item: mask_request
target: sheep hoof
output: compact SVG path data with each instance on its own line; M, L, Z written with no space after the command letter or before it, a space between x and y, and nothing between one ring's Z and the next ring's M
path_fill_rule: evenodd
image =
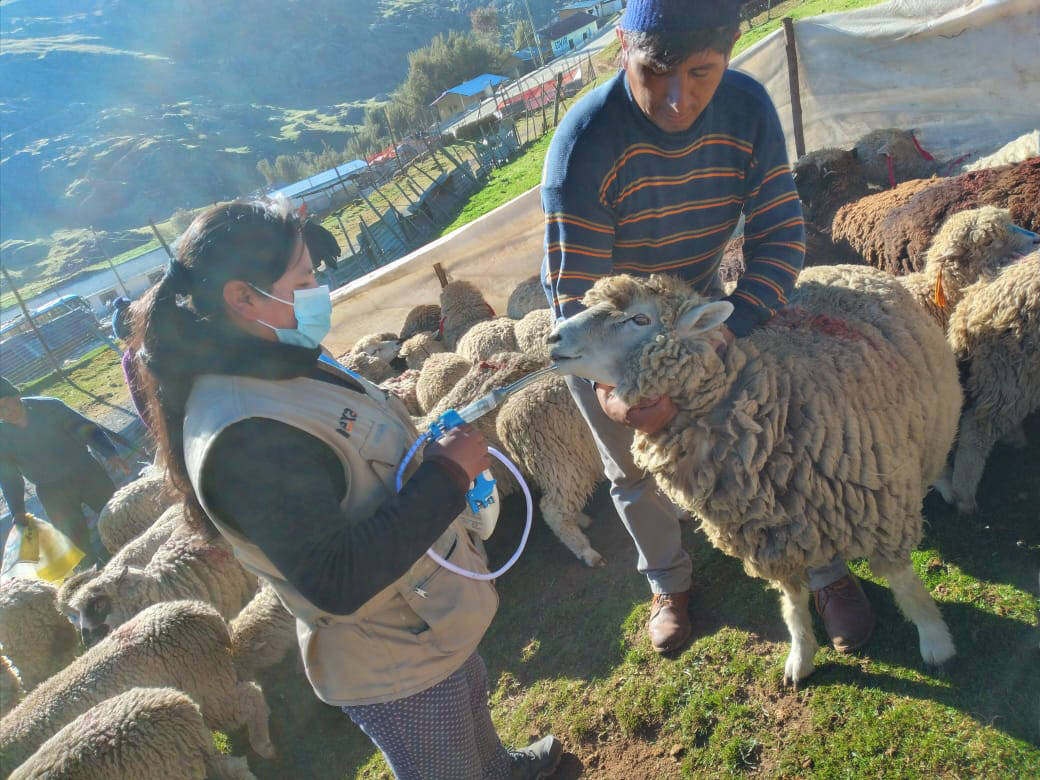
M784 680L784 686L792 685L797 690L800 681L810 676L815 669L811 655L805 655L793 648L785 661Z
M925 664L930 667L940 667L955 656L956 650L945 624L941 623L931 627L919 627L920 637L920 651Z
M582 553L580 557L587 566L592 567L597 567L604 566L606 562L604 558L597 552L590 548Z

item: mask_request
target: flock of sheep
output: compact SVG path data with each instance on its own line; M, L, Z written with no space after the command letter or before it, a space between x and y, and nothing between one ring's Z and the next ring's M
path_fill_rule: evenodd
M901 607L919 627L924 658L938 664L954 653L952 642L932 599L906 563L921 537L921 497L932 483L963 512L971 511L986 458L996 440L1020 438L1021 421L1040 406L1040 255L1032 237L1015 229L1040 230L1040 157L940 178L938 162L923 159L907 133L878 131L850 150L822 150L803 157L794 168L809 223L808 263L789 308L721 358L701 335L720 313L681 284L665 278L607 280L598 285L589 302L620 310L637 302L658 313L658 327L647 343L612 339L608 351L628 366L618 391L633 396L668 388L680 409L680 432L671 438L637 437L636 456L675 501L697 517L712 543L743 560L748 571L781 584L793 646L784 673L794 683L811 673L815 648L801 574L807 564L839 554L866 557L888 578ZM293 655L295 624L272 591L242 569L223 540L199 537L164 495L162 474L151 470L113 496L98 521L101 538L114 557L101 569L78 573L57 589L41 581L8 579L0 583L0 762L13 778L252 777L245 760L216 753L209 731L245 729L251 748L262 757L273 756L269 708L256 676ZM592 324L558 333L536 276L513 291L506 316L496 316L476 286L455 280L443 288L439 303L415 307L398 332L367 336L339 361L400 398L421 427L437 416L550 363L550 351L596 335ZM561 376L551 374L516 394L476 423L490 443L512 459L540 497L541 515L568 549L590 567L604 563L583 532L591 521L582 508L604 475L596 446ZM729 252L722 278L734 278L739 252ZM503 495L517 487L505 469L496 474ZM823 264L858 260L859 267Z

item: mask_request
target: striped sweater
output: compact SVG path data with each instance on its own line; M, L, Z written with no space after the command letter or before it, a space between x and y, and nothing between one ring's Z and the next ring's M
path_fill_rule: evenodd
M546 227L542 280L557 319L580 312L582 295L601 277L619 272L638 276L664 271L682 277L706 294L712 286L726 245L744 213L744 253L748 265L729 301L735 310L726 323L738 337L770 318L785 302L804 260L805 236L801 208L788 162L783 135L776 111L763 87L748 76L728 69L711 101L688 131L669 134L654 126L633 101L623 70L616 78L589 94L567 113L551 143L544 165L541 194Z

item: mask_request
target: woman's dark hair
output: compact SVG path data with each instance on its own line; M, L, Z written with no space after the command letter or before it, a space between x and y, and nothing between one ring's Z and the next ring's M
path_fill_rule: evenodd
M196 217L179 241L176 257L160 282L141 301L142 306L134 318L134 342L145 370L142 377L157 445L165 463L169 487L183 496L189 522L198 530L213 530L193 491L187 472L183 447L183 424L187 400L197 377L205 373L225 373L229 338L234 338L234 326L228 322L223 296L225 284L237 279L268 292L302 250L304 225L285 201L252 201L218 203Z
M661 70L670 70L692 55L710 50L725 55L730 53L739 28L738 24L706 28L689 31L667 32L649 32L630 30L622 30L626 47L633 52L641 52L652 66Z

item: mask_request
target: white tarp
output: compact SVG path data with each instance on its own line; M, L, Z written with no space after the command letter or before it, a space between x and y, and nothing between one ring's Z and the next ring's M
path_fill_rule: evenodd
M964 156L979 157L1040 126L1040 0L894 0L870 8L794 21L799 83L806 151L850 144L871 130L888 127L914 129L923 147L943 160ZM784 125L791 159L796 158L784 34L782 28L732 60L732 66L760 80L772 96Z

